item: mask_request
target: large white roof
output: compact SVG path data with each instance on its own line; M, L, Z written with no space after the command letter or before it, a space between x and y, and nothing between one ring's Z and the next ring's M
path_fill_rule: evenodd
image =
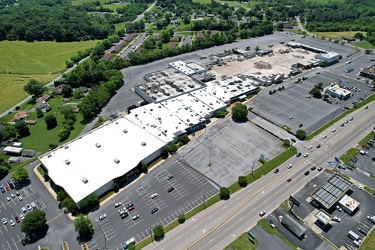
M219 81L211 81L206 83L206 87L202 89L213 95L221 101L224 102L229 102L232 97L234 97L234 95L216 84L219 83Z
M165 145L163 141L127 119L122 117L112 122L104 125L44 155L39 158L40 160L48 170L49 175L57 185L62 186L76 203L103 186L114 178L121 176L133 169L141 161ZM89 181L86 183L82 182L85 177Z
M175 139L180 134L186 133L185 129L189 127L188 125L181 120L170 111L161 104L150 103L150 104L131 110L131 113L125 116L125 118L133 122L146 130L165 142L167 144Z
M215 96L209 92L208 93L207 88L204 88L202 89L190 92L190 94L198 99L202 102L211 107L214 111L217 110L226 106L225 102L220 100Z
M178 117L184 122L189 125L189 127L193 125L198 124L203 120L205 119L201 117L201 116L192 109L191 109L189 104L184 103L180 102L178 98L174 98L160 102L162 105Z

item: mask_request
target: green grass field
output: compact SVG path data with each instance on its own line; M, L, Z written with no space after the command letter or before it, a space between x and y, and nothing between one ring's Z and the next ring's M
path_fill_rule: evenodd
M106 8L110 9L116 12L116 9L124 6L128 4L104 4L103 7Z
M35 79L41 82L47 83L59 75L57 74L43 74L30 75L12 74L0 74L0 113L4 112L23 99L28 95L23 91L23 86L31 79ZM22 78L19 76L26 76L31 78Z
M374 47L374 45L373 45L367 41L360 41L362 42L353 43L353 45L364 49L373 49Z
M250 240L249 234L248 233L244 233L226 247L225 246L224 250L255 250L258 246L258 241L256 238Z
M311 32L312 34L323 37L335 39L345 37L349 37L353 38L355 34L356 33L360 31L346 31L344 32ZM361 32L365 35L366 35L366 32Z
M53 42L38 42L28 43L24 41L4 41L0 42L0 73L23 74L40 74L59 73L66 68L65 61L69 59L78 52L93 47L97 44L98 40L91 40L93 41L73 42L68 43L66 42L61 43Z
M375 243L375 230L372 230L371 232L365 239L362 243L359 248L359 250L363 250L374 249Z
M99 1L103 6L106 2L110 2L107 0L73 0L72 3L74 5L82 5L84 3L94 2Z

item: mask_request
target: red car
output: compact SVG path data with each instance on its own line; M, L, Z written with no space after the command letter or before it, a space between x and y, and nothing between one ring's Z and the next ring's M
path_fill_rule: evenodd
M130 211L134 210L135 208L134 204L133 206L131 206L127 209Z
M293 179L291 178L289 178L288 177L287 182L289 182Z
M6 191L9 191L10 189L10 188L7 184L5 187Z
M16 224L17 223L21 222L20 221L19 217L15 217Z

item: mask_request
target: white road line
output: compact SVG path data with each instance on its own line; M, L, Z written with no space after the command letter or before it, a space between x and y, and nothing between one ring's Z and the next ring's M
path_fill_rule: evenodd
M17 250L18 250L18 248L16 244L18 243L13 239L13 236L12 239L14 243L13 245L15 246Z

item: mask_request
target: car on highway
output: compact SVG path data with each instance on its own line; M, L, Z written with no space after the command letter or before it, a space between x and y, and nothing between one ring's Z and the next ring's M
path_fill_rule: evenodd
M303 156L306 158L307 158L309 154L307 153L306 152Z
M168 174L166 178L168 180L172 179L173 177L173 175L172 174Z
M151 210L151 214L153 214L158 211L158 208L154 208Z
M337 131L336 130L334 127L332 130L333 133Z
M288 164L287 168L289 169L292 168L292 164Z
M140 217L138 213L137 215L135 215L131 218L134 220L136 220Z
M130 202L130 203L127 204L126 207L128 209L133 206L134 206L134 204Z
M328 163L331 165L333 165L333 162L329 160L327 160L327 164Z
M168 192L172 192L174 189L174 187L171 187L167 189Z
M319 172L322 171L322 167L318 167L318 169L317 169Z
M15 222L11 219L10 218L9 222L12 227L15 226Z
M279 169L277 167L274 171L274 173L278 173L279 171Z
M296 157L300 157L301 156L301 152L298 152L296 155Z
M122 203L120 202L116 202L118 203L115 203L114 207L115 205L115 209L116 208L122 205Z
M367 236L368 232L362 228L361 227L357 227L357 230L364 235Z
M265 215L267 213L265 212L267 211L263 210L259 213L259 217L260 215L261 217Z
M157 193L153 193L150 197L152 199L156 198L158 195Z
M293 179L291 178L289 178L288 177L287 182L289 182Z
M305 176L309 175L309 171L307 171L303 174L305 174Z
M106 218L106 214L104 213L103 215L99 216L99 221L104 220Z
M311 170L315 170L316 168L316 166L312 166L311 169Z
M6 218L2 218L2 222L4 225L8 223L6 222L8 222Z

